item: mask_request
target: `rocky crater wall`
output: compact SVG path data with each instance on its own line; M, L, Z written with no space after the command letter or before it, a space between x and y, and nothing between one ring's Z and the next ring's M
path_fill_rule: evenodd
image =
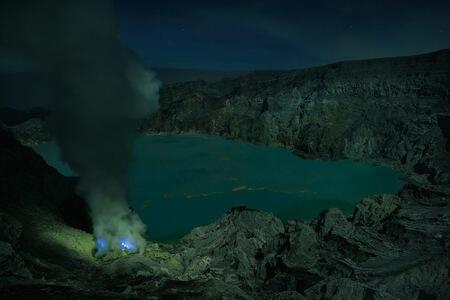
M343 62L310 69L289 71L259 71L236 78L213 83L198 81L174 84L163 87L160 100L161 110L147 119L141 128L146 133L169 132L204 132L259 143L289 147L296 153L302 156L325 159L339 159L346 158L387 164L401 170L412 180L419 183L443 186L450 184L450 154L449 150L450 102L450 49L418 56Z

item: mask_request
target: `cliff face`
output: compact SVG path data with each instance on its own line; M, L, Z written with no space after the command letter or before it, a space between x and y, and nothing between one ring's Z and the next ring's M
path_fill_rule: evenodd
M277 71L255 72L244 76L215 83L197 82L182 83L165 86L161 91L160 112L147 119L142 128L144 132L175 132L198 131L246 140L251 142L285 146L293 149L297 154L309 157L332 159L346 158L385 163L400 169L412 179L418 182L444 186L450 184L450 49L418 56L345 62L309 69L294 71Z

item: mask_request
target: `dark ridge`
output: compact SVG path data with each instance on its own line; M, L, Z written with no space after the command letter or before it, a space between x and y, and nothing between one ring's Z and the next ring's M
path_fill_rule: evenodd
M43 108L37 107L31 109L25 110L20 110L8 107L2 107L0 110L0 121L4 123L5 125L10 126L14 126L22 123L34 118L42 119L43 120L47 120L50 115L49 111Z
M91 231L91 223L85 202L79 197L75 193L74 179L69 179L61 175L52 167L48 166L42 158L34 152L31 148L22 146L5 127L0 128L0 161L0 207L21 220L28 218L28 215L21 215L21 212L36 205L44 207L61 218L67 224L73 227L89 232Z

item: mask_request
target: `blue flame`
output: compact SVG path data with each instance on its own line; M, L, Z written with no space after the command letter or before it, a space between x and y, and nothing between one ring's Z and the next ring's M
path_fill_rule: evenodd
M102 238L98 238L97 241L97 252L101 252L105 251L107 247L107 244L106 240Z
M120 242L120 248L124 251L137 251L137 245L130 241L131 240L125 239L120 239L119 244Z
M118 242L119 249L123 251L130 252L136 252L139 250L138 249L137 245L128 239L126 238L120 238ZM96 241L96 247L97 253L105 253L108 249L108 244L105 238L97 238Z

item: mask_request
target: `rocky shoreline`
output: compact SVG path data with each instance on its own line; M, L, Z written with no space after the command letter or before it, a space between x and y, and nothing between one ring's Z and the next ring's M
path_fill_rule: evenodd
M350 218L335 208L327 209L311 222L295 220L284 223L271 214L241 207L231 209L224 217L209 225L196 228L174 245L149 243L143 255L126 255L115 259L95 260L91 254L93 239L89 232L89 219L69 180L59 174L30 149L21 145L6 128L1 128L1 167L0 294L19 297L35 295L53 299L70 298L89 299L342 299L450 299L450 174L449 136L450 110L450 50L420 56L340 63L306 70L277 72L259 72L215 83L193 82L168 85L161 91L161 110L143 123L142 131L146 133L198 131L260 143L286 146L302 156L325 159L347 158L387 164L403 171L410 181L398 195L382 195L369 197L359 202ZM74 217L67 218L67 208Z

